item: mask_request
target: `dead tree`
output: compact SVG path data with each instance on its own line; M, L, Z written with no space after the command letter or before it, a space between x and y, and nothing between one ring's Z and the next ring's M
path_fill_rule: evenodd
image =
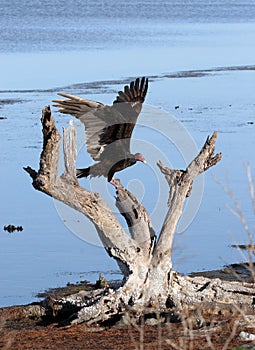
M221 153L214 155L217 134L215 131L212 136L208 137L200 152L185 170L177 170L166 168L159 160L158 165L161 171L169 185L169 197L168 204L169 208L158 239L154 240L154 231L148 213L131 192L119 186L116 192L116 206L127 222L130 234L128 235L107 205L101 198L99 194L91 192L79 186L76 176L76 144L75 129L71 122L69 130L64 128L63 137L64 161L65 169L61 177L58 173L59 147L60 135L55 125L50 108L46 107L43 111L41 120L43 129L43 148L40 159L40 166L38 172L29 167L25 168L33 180L34 188L52 197L81 212L92 221L103 244L110 257L116 260L124 276L122 284L114 287L110 286L88 298L87 294L79 293L53 302L58 305L74 305L78 310L70 319L70 323L84 322L91 323L104 321L113 318L117 315L123 315L128 310L138 317L150 313L160 314L173 312L178 313L185 307L192 309L206 303L220 304L245 305L254 306L255 295L254 284L248 284L236 282L228 282L217 279L209 279L202 277L194 277L182 276L172 269L171 259L173 240L177 223L182 214L182 209L186 198L192 192L192 182L197 176L216 164L221 160ZM49 308L52 304L52 300L45 306Z

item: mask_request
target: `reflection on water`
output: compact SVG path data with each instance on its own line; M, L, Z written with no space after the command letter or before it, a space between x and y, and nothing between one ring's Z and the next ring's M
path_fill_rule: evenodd
M175 238L174 267L184 273L201 270L216 269L224 265L247 260L229 244L246 244L248 240L241 224L225 206L231 201L216 182L215 178L229 185L240 200L243 212L250 226L254 226L254 217L250 203L244 163L250 161L255 170L254 155L255 144L254 131L254 111L255 51L253 43L255 30L253 2L240 3L236 1L213 2L195 1L131 1L132 6L126 6L127 2L108 2L74 1L68 2L48 0L44 2L24 1L3 1L0 5L1 12L0 21L0 143L1 147L0 162L0 278L1 282L0 305L30 302L36 293L45 289L84 279L95 281L100 271L109 279L120 279L116 263L106 255L103 249L80 240L69 231L58 215L53 200L34 190L30 180L23 167L29 165L37 169L42 142L40 118L42 108L56 98L57 92L66 92L80 95L109 104L113 101L118 90L133 77L145 75L151 77L147 103L165 110L175 117L187 130L200 148L208 135L215 130L220 131L215 149L223 153L222 161L205 174L205 184L202 202L197 215L188 228ZM143 186L137 190L145 191L143 204L149 211L153 209L159 193L153 193L149 179L154 179L149 167L137 167L120 175L125 184L139 176L143 177ZM145 136L143 128L137 128L134 135L137 140L146 138L164 153L173 167L185 167L184 163L173 144L168 145L154 133ZM60 115L54 110L57 127L68 126L69 117ZM24 227L23 231L10 234L2 229L9 224ZM84 150L79 153L78 162L83 165L91 161ZM92 226L89 236L96 235ZM84 179L83 185L87 187L90 183ZM113 196L113 188L108 188L109 194Z

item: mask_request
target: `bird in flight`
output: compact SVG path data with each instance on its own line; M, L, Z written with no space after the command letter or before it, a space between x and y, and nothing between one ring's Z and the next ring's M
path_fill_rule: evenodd
M86 143L87 151L96 162L92 165L86 168L76 170L77 178L104 176L116 187L113 177L115 173L135 164L137 161L146 162L142 154L138 153L132 154L130 150L130 144L131 136L139 115L142 109L142 105L145 99L148 88L148 79L144 77L137 79L124 87L123 91L119 91L116 98L111 106L105 105L99 102L89 100L73 95L61 93L59 95L67 99L64 100L53 100L54 106L59 108L59 112L72 115L79 119L85 125Z

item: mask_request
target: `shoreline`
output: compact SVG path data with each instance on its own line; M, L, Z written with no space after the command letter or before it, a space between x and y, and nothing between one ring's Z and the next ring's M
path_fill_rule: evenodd
M108 284L112 284L121 283L121 280L112 280L106 281L103 275L100 274L99 279L94 283L87 280L81 280L75 283L67 282L66 285L58 287L53 287L46 289L42 292L35 293L35 296L38 300L24 304L14 304L7 306L0 306L0 310L5 309L19 307L24 307L28 305L41 303L42 299L50 297L59 298L84 290L88 291L93 289L97 289L103 287L100 276L102 276L104 281ZM242 281L246 283L250 283L254 281L252 272L249 263L235 263L230 265L226 266L221 269L205 271L195 272L189 273L188 276L193 277L197 276L201 276L213 279L217 278L228 281ZM255 268L255 260L253 263L253 268Z
M192 347L197 350L206 349L212 345L215 350L221 350L227 342L229 350L248 342L242 339L241 334L254 334L255 330L251 325L255 320L255 309L234 310L230 307L212 310L212 305L205 305L202 310L197 311L203 321L200 325L195 321L194 316L187 314L176 318L172 315L171 320L163 323L158 319L145 319L137 325L130 314L130 324L119 321L115 324L100 324L88 325L84 323L67 327L62 325L61 313L54 315L54 305L52 314L42 313L43 302L36 302L30 304L0 308L0 348L5 349L14 348L20 350L43 350L47 349L56 350L60 349L71 350L97 349L108 350L145 349L149 350L164 349L179 349ZM63 288L52 289L42 296L52 300L53 306L55 299L77 292L82 289L90 290L101 286L84 281L78 285L70 284ZM251 342L249 349L254 350L255 344ZM63 313L62 317L67 318L68 314ZM226 277L226 272L222 275Z
M0 90L0 94L25 93L55 93L61 90L67 90L84 89L84 93L91 94L105 93L109 93L116 92L115 90L112 91L110 87L112 86L128 84L131 80L137 78L133 76L120 79L91 81L82 83L76 83L65 86L61 86L52 88L40 89L16 89ZM215 67L204 69L183 70L167 73L155 75L146 75L151 82L158 80L166 79L195 78L199 78L226 72L247 71L255 71L255 65L241 65L239 66L229 66ZM21 99L7 99L5 100L0 100L0 107L5 104L9 104L20 103L24 101Z

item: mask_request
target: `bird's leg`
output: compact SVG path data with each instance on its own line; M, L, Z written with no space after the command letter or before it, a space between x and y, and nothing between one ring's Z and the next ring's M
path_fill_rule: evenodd
M110 183L117 189L115 190L122 189L123 189L123 187L120 181L120 179L116 178L112 178L111 181L108 182Z

